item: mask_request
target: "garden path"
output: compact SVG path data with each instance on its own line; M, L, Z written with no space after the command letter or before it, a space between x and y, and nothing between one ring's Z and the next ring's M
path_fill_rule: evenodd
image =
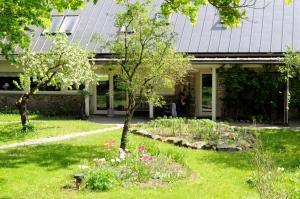
M32 139L21 142L4 145L0 146L0 149L4 149L18 147L26 146L31 145L42 144L52 142L60 141L74 138L86 136L94 134L98 134L103 133L109 131L117 130L123 127L121 126L123 125L115 125L117 126L113 127L101 129L89 131L76 133L64 135L62 135L51 137L44 138Z

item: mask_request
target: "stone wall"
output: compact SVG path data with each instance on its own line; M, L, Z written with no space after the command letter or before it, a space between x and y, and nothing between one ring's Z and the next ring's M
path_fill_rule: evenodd
M38 94L31 97L29 101L28 108L29 112L30 111L38 112L44 115L63 115L82 116L84 112L84 97L80 95L73 95L51 94ZM20 96L20 94L6 94L0 93L0 108L15 108L15 104L17 100Z

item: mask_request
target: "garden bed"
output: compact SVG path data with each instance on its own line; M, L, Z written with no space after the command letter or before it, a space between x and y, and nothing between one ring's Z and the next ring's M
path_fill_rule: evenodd
M183 154L175 151L170 151L166 153L162 153L155 145L139 145L138 148L132 149L126 152L126 153L122 150L115 147L115 140L109 140L104 143L104 150L100 152L98 157L83 165L79 165L81 171L74 175L74 180L70 183L64 186L65 190L89 189L93 191L106 191L118 186L127 187L134 185L145 186L164 186L177 180L185 178L189 175L189 169L184 166L185 164L183 160Z
M235 151L246 150L251 148L255 145L256 136L253 132L248 129L235 127L230 126L224 123L219 123L206 119L195 119L173 118L159 118L148 122L144 124L139 124L131 128L131 133L137 134L146 137L180 146L185 147L196 149L214 150L221 151Z

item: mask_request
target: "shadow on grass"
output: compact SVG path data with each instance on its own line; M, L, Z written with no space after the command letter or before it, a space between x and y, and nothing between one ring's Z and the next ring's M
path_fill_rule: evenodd
M300 166L300 132L293 131L282 129L284 130L271 130L260 130L258 133L260 139L262 140L263 146L278 166L283 167L287 169L294 169ZM231 153L229 152L207 152L207 155L201 158L201 161L207 161L214 164L221 164L227 167L232 167L240 169L252 169L253 166L252 161L253 153L253 149L248 151L236 152Z
M0 127L0 142L4 142L3 143L15 140L21 140L25 138L28 134L32 134L37 133L37 132L42 130L54 128L56 129L59 127L55 126L39 126L36 124L31 124L33 127L34 128L27 131L23 131L22 129L22 125L21 124L9 123L7 124L1 124ZM36 126L38 126L37 129L36 131Z
M10 150L6 150L2 152L0 150L0 168L17 168L21 167L25 165L34 164L41 167L45 167L49 170L54 170L69 167L70 165L83 163L81 162L86 159L90 160L97 155L99 150L97 152L97 146L93 145L85 146L79 146L67 144L61 144L42 145L27 147L23 147L15 149Z

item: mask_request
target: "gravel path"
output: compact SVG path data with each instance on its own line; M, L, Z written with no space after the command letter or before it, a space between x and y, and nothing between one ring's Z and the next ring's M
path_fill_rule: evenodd
M64 140L66 140L74 138L86 136L96 134L102 133L107 131L111 131L120 129L122 127L121 125L117 125L116 127L107 128L90 131L83 132L57 136L45 138L32 139L21 142L4 145L0 146L0 149L4 149L18 147L32 145L41 144L59 141Z

